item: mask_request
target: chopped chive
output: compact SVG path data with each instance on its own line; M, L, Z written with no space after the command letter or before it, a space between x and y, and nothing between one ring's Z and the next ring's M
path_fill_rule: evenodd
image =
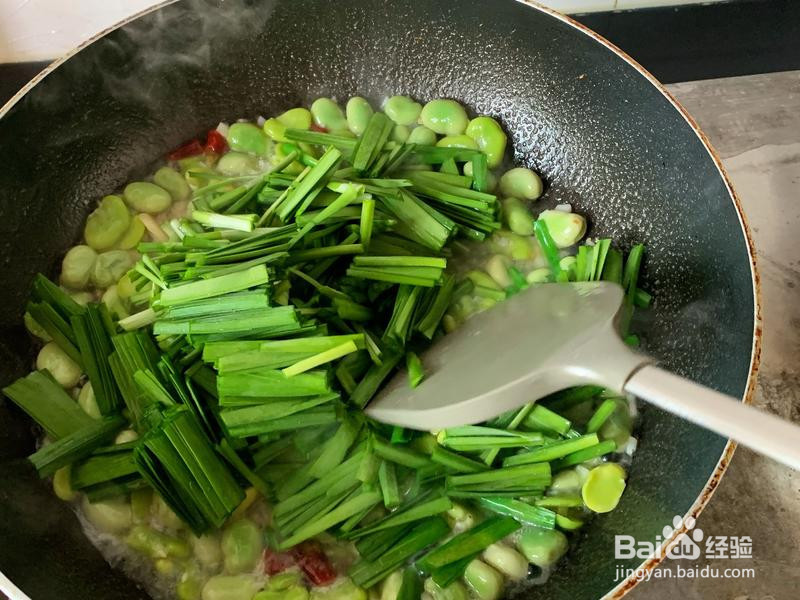
M482 463L445 449L437 445L431 454L432 461L458 473L476 473L486 471L489 467Z
M553 273L556 279L561 272L559 251L550 233L546 223L542 219L537 219L534 223L534 231L539 244L543 251Z
M409 386L412 388L416 388L422 381L425 375L423 364L415 352L408 352L406 355L406 366L408 373Z
M290 366L283 369L283 373L288 377L292 377L318 367L326 363L331 362L358 350L357 347L353 341L348 341L340 345L300 361Z
M519 500L511 498L495 497L485 497L478 500L481 506L492 512L510 517L523 524L528 525L536 526L548 529L554 529L556 514L543 506L535 506Z
M595 433L572 439L562 440L547 444L533 450L510 456L503 461L503 466L508 467L518 465L533 463L545 462L564 457L572 453L595 445L599 443L599 439Z
M572 453L554 462L552 467L554 472L583 462L595 458L614 452L616 449L616 442L612 440L605 440L595 445Z
M548 408L537 403L522 423L522 427L529 429L548 432L554 432L560 435L564 435L571 427L571 422Z
M385 507L389 509L395 508L400 505L401 501L397 481L394 463L387 461L383 461L380 466L378 472L378 479Z
M617 408L617 401L612 398L603 401L594 413L587 423L586 428L587 433L595 433L599 431L602 426Z

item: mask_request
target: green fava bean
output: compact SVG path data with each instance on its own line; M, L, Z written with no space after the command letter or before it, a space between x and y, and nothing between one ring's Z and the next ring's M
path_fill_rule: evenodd
M128 534L125 540L128 545L135 550L153 559L174 558L187 558L191 553L189 546L183 541L177 538L170 536L144 525L134 525Z
M56 381L63 387L67 389L71 388L77 385L82 374L81 368L54 342L49 342L40 350L36 360L36 368L40 370L47 369Z
M76 291L74 292L69 292L69 296L78 304L82 306L86 306L90 302L94 301L94 296L90 293L86 291Z
M153 177L154 183L167 191L172 197L173 201L178 201L187 199L191 192L190 188L184 177L180 173L173 169L165 166L156 171Z
M410 134L410 131L408 127L404 125L395 125L392 131L391 138L394 141L402 144L406 142Z
M120 296L116 285L110 285L101 298L101 302L105 304L112 316L119 320L131 316L124 302Z
M211 569L217 569L222 562L223 558L219 537L215 534L208 534L198 537L193 537L193 543L194 553L199 562L204 566Z
M231 150L238 151L260 156L266 155L269 148L269 141L263 130L251 123L235 123L229 127L227 138L228 144Z
M464 585L459 581L455 581L444 589L429 578L424 581L424 590L435 600L468 600L469 596L468 592Z
M483 560L503 574L513 580L523 579L527 576L529 569L528 561L517 551L501 543L494 543L485 549L482 556Z
M82 503L83 514L90 522L101 531L108 533L119 533L127 529L131 526L132 517L130 504L124 500L120 499L113 499L91 503L85 496Z
M430 129L422 125L418 125L412 129L407 140L407 143L412 143L420 145L435 145L437 140L436 133Z
M282 142L287 142L288 140L285 135L287 127L276 118L270 118L264 122L263 130L268 137L275 141Z
M497 121L491 117L485 116L474 118L466 128L466 135L470 136L476 143L479 149L485 153L487 157L487 163L489 168L495 168L500 165L504 157L507 141L507 136Z
M423 107L420 115L419 122L436 133L442 135L450 136L463 134L467 127L469 120L465 110L457 101L446 99L437 99L429 102Z
M539 214L539 219L544 221L553 240L559 248L567 248L579 242L585 234L587 225L586 220L582 215L555 210L546 210Z
M299 586L295 586L286 589L275 591L267 590L263 590L255 595L252 600L309 600L309 592L303 587Z
M335 131L348 130L348 124L345 116L341 108L332 99L326 98L318 98L311 106L311 111L314 121L318 126L326 129L331 132Z
M532 215L523 202L516 198L511 197L503 200L502 204L503 208L503 216L510 230L514 233L525 236L530 236L534 234L534 229L533 224L534 220Z
M490 193L494 193L498 183L497 178L492 171L487 171L487 179L486 192ZM473 176L473 166L471 162L466 162L463 167L463 175L471 177Z
M169 208L172 202L172 197L165 189L153 183L147 182L134 182L127 185L124 190L123 195L127 204L137 211L152 214L157 214Z
M568 548L568 541L565 535L560 531L534 527L530 527L523 530L518 541L518 548L530 563L543 568L555 564L566 552Z
M349 579L345 579L327 587L317 587L312 590L310 596L310 600L367 600L367 594L365 590L357 586Z
M255 576L247 574L239 575L217 575L208 579L203 587L201 596L202 600L251 600L254 595L258 590L260 586Z
M529 169L521 167L517 167L509 170L501 176L499 184L501 193L504 196L517 198L527 200L536 200L541 196L543 189L543 185L539 176L533 171Z
M539 268L532 271L526 276L526 281L531 284L534 284L550 282L552 281L552 276L551 272L549 268L543 267L545 268Z
M62 284L69 288L77 290L83 289L88 284L96 261L98 257L97 252L89 246L85 245L79 245L70 249L63 258L60 280Z
M480 600L497 600L500 596L503 590L503 576L490 566L482 561L478 560L473 560L468 565L464 574L464 579L475 595Z
M223 532L221 546L224 559L225 568L228 573L239 573L251 570L257 562L263 549L263 543L262 534L257 525L248 519L243 518L233 523Z
M202 591L202 583L197 573L185 572L179 581L176 586L176 595L178 600L200 600Z
M53 474L53 489L56 496L60 499L64 501L70 502L74 500L77 494L71 485L71 465L67 465L59 469Z
M374 113L373 109L367 100L361 97L351 97L346 106L346 119L350 131L357 136L361 136L366 128L369 121Z
M385 114L394 122L399 125L409 126L415 123L419 119L422 109L422 105L407 96L394 96L387 99L383 107Z
M446 136L438 141L436 145L438 147L453 148L462 148L475 150L479 149L476 143L471 137L461 134L463 135L452 135Z
M135 216L131 219L129 228L115 246L116 249L127 250L135 248L141 240L145 232L145 227L139 216Z
M250 174L256 172L258 167L252 156L239 152L228 152L220 158L217 163L216 168L222 175L235 176Z
M536 255L537 247L533 239L528 236L523 236L507 231L501 230L495 232L489 240L490 247L495 252L501 253L516 261L526 261L534 259Z
M127 230L130 222L130 213L122 198L110 194L102 199L97 209L91 213L87 219L84 231L84 237L88 245L98 251L106 250L112 247L124 234Z
M97 404L96 399L91 382L87 382L80 390L77 401L79 405L87 415L95 419L100 419L102 415Z
M616 463L605 463L592 469L582 487L582 496L585 506L596 513L604 513L612 511L617 505L626 486L625 478L626 474L624 469Z
M300 107L288 110L275 118L287 128L307 130L310 128L312 121L312 114L308 109Z
M133 261L129 252L124 250L112 250L99 255L95 263L91 278L93 284L99 288L106 288L116 283L133 265Z

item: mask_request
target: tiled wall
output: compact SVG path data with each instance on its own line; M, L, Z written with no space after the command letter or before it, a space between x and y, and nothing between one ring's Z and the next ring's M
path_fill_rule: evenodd
M0 62L10 62L44 60L62 55L83 40L124 18L156 3L161 0L0 0ZM566 13L577 13L610 10L623 10L655 6L719 2L723 0L538 0L544 4Z

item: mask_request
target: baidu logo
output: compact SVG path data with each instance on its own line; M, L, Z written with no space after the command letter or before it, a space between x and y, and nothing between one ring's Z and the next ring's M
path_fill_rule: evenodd
M679 516L675 516L671 525L666 525L662 531L662 535L656 536L655 542L641 541L637 542L633 536L627 535L615 535L615 559L629 559L633 558L648 559L660 554L663 546L677 530L682 529L685 525L686 531L679 534L674 543L668 548L666 556L675 559L684 559L697 560L701 555L701 547L704 537L704 532L699 528L695 528L696 522L694 518L688 517L685 521Z

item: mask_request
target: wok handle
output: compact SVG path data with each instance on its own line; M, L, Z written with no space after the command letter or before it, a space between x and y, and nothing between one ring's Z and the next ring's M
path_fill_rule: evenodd
M646 365L638 370L629 378L624 387L626 391L665 410L742 444L763 455L771 458L796 470L800 470L800 427L774 415L742 403L737 399L715 391L651 365Z

